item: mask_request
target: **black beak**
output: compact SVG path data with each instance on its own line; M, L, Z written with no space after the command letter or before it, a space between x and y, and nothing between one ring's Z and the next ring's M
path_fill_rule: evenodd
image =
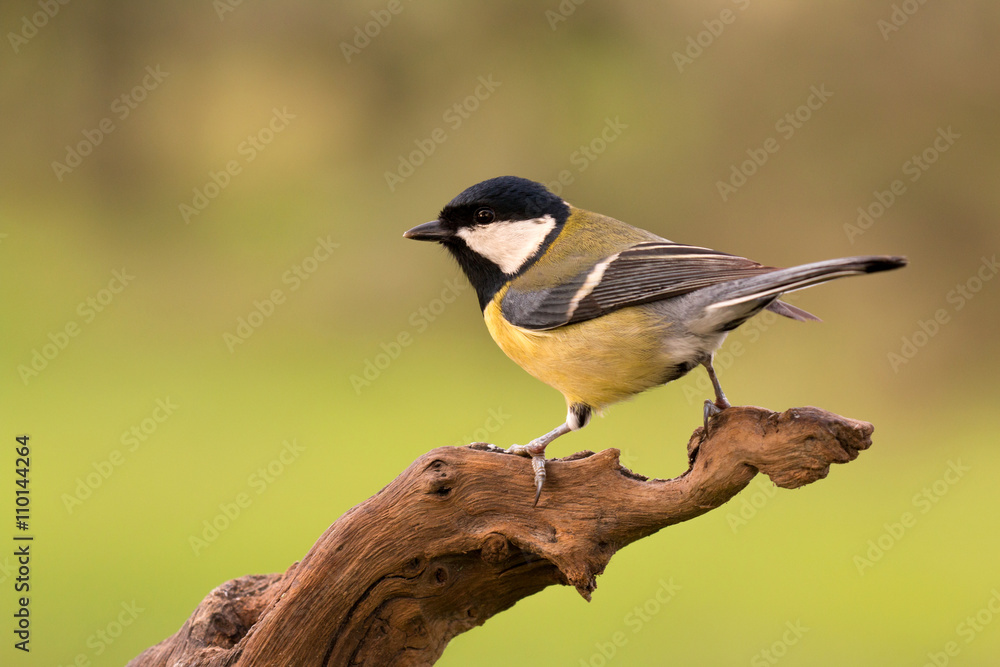
M427 241L442 241L453 236L453 232L446 228L440 220L435 220L419 225L407 231L403 234L404 238Z

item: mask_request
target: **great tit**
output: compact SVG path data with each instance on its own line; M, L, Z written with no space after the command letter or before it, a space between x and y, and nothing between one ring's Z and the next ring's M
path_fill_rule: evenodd
M517 364L564 395L568 408L564 424L524 445L515 445L506 451L532 457L537 503L545 480L545 449L555 438L584 427L595 411L681 377L697 365L705 366L714 388L715 402L706 399L704 417L707 431L709 416L730 406L712 366L713 355L728 333L765 308L795 320L818 320L813 314L777 300L782 294L841 277L899 268L906 264L905 257L887 256L848 257L780 269L707 248L676 243L606 216L574 207L537 182L508 175L487 180L466 189L444 207L437 219L404 232L405 238L442 243L455 258L476 291L487 328L498 346Z

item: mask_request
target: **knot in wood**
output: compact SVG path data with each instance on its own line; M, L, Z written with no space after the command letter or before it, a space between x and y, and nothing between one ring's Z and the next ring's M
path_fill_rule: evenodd
M452 468L447 462L441 459L436 459L428 464L424 470L424 474L428 477L428 493L443 498L448 497L453 489L452 474Z
M481 555L483 560L487 563L495 566L504 562L509 556L511 552L511 546L506 537L498 533L490 533L483 541L481 548Z

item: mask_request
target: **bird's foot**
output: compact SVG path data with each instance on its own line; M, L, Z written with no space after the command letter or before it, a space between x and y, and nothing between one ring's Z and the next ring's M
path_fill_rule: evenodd
M709 428L709 422L711 418L720 413L725 409L732 406L725 400L721 406L718 401L714 402L710 400L706 400L704 404L703 415L704 434L707 436Z
M536 440L526 445L513 445L505 451L509 453L530 457L534 474L534 478L536 489L536 494L533 505L536 507L546 478L545 461L544 453L547 443L541 443Z

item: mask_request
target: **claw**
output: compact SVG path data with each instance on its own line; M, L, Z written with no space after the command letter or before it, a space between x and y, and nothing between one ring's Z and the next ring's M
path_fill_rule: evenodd
M534 442L527 445L513 445L505 451L511 453L531 457L531 461L536 488L536 493L533 506L537 506L546 477L544 450L544 445L540 446Z
M708 434L708 425L711 418L720 413L723 410L713 402L709 400L705 400L704 404L703 415L704 432Z
M533 508L537 506L546 477L545 460L544 456L534 456L532 459L532 465L534 472L534 476L536 487L536 493L533 505Z
M567 424L563 424L547 434L536 439L525 445L511 445L506 452L531 457L536 489L533 507L537 505L546 477L546 471L545 466L546 460L544 455L546 446L556 438L567 433L571 430Z

